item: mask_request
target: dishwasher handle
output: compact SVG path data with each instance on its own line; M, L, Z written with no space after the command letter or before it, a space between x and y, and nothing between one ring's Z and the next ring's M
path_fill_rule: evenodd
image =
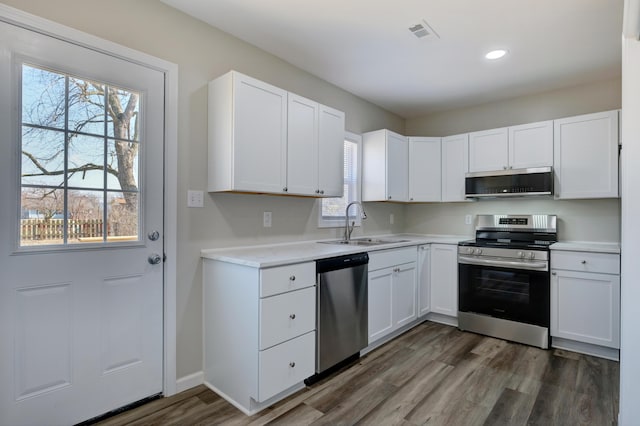
M368 253L360 253L324 259L320 259L316 261L316 273L320 273L354 267L368 264L369 260Z

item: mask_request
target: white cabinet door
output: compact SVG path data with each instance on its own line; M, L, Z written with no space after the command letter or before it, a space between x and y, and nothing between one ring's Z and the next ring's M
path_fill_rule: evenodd
M432 244L430 250L430 267L431 305L431 312L433 312L453 317L457 317L458 305L458 276L457 253L457 245L437 244Z
M319 131L318 164L318 187L319 195L323 197L342 197L344 189L344 150L345 128L345 113L320 104L319 117Z
M236 73L233 79L233 165L233 186L235 190L259 192L282 193L286 187L287 105L287 92L258 80Z
M538 122L509 127L508 147L509 161L509 166L514 169L553 166L553 120Z
M466 201L465 194L465 175L469 170L469 151L468 146L469 134L461 134L442 138L441 149L442 165L442 183L441 198L443 202Z
M469 172L476 172L502 170L508 168L508 128L500 128L469 133Z
M555 184L555 197L561 199L612 198L618 197L618 111L604 112L554 120L554 154Z
M418 316L420 317L430 313L430 245L423 245L418 247L417 283L418 289Z
M408 158L409 164L409 201L422 202L441 201L441 182L442 178L441 171L441 138L423 137L408 137L409 154Z
M615 275L559 270L553 270L551 284L551 336L618 349L620 345L620 277Z
M390 132L387 133L387 166L386 170L387 190L387 199L391 201L408 201L408 146L406 137Z
M369 272L368 277L368 323L369 343L373 342L392 331L393 327L392 307L393 281L394 268L385 268L378 270Z
M287 169L287 190L288 194L307 195L315 195L318 188L318 124L319 104L313 101L289 92L288 96Z
M393 303L392 312L394 328L399 328L412 321L417 318L417 301L416 262L400 265L394 269L393 284Z

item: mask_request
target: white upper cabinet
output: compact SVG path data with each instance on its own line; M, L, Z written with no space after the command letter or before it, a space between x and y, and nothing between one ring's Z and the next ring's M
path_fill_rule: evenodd
M619 153L618 110L559 119L554 121L554 147L555 195L557 199L613 198L618 197L618 157Z
M467 201L465 197L465 175L469 170L469 134L461 134L442 138L441 148L442 168L442 178L441 201L446 202Z
M508 128L500 128L469 133L469 172L476 172L502 170L508 168Z
M311 100L289 93L288 98L288 129L287 170L287 193L298 195L314 195L319 188L318 183L318 157L319 135L318 130L319 104Z
M553 121L545 121L508 127L469 133L469 172L475 172L553 166Z
M395 201L402 202L408 200L408 147L407 138L385 129L363 134L363 201Z
M441 183L442 179L441 170L441 138L427 137L408 137L409 151L409 202L428 202L441 200Z
M342 197L344 189L344 151L345 129L345 113L327 106L320 105L319 110L319 151L318 158L319 162L318 171L319 175L318 180L318 189L320 197Z
M516 169L553 166L553 120L546 121L513 126L508 128L508 140L509 168Z
M321 197L332 196L341 197L343 189L343 173L344 113L252 78L237 72L231 71L209 83L209 132L209 174L208 191L213 192L250 192Z
M287 108L287 92L283 90L247 76L234 72L230 72L209 83L209 133L209 173L208 190L213 192L218 191L235 191L283 193L286 187Z

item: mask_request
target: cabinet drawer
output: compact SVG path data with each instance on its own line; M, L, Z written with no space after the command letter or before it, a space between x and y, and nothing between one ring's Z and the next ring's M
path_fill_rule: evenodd
M304 289L286 293L260 300L260 350L265 349L306 333L315 329L316 315L316 287L309 287Z
M371 271L381 269L406 263L415 262L417 261L417 248L414 246L404 248L373 251L369 252L369 261L368 270Z
M259 359L258 402L263 402L314 374L315 370L315 333L313 331L297 338L260 352Z
M295 264L278 267L263 269L260 272L260 297L266 297L315 285L315 262L308 262L306 263Z
M552 251L551 256L551 269L557 269L587 272L614 274L620 274L620 256L616 254L581 252L565 251Z

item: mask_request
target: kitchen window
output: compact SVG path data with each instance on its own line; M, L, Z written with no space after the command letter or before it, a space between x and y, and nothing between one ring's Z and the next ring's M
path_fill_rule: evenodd
M342 198L326 198L319 200L319 227L339 227L344 226L345 220L345 209L348 203L360 200L361 178L362 137L357 134L346 132L344 144L344 193ZM350 209L349 220L355 222L356 226L361 226L361 219L358 208L354 206Z

